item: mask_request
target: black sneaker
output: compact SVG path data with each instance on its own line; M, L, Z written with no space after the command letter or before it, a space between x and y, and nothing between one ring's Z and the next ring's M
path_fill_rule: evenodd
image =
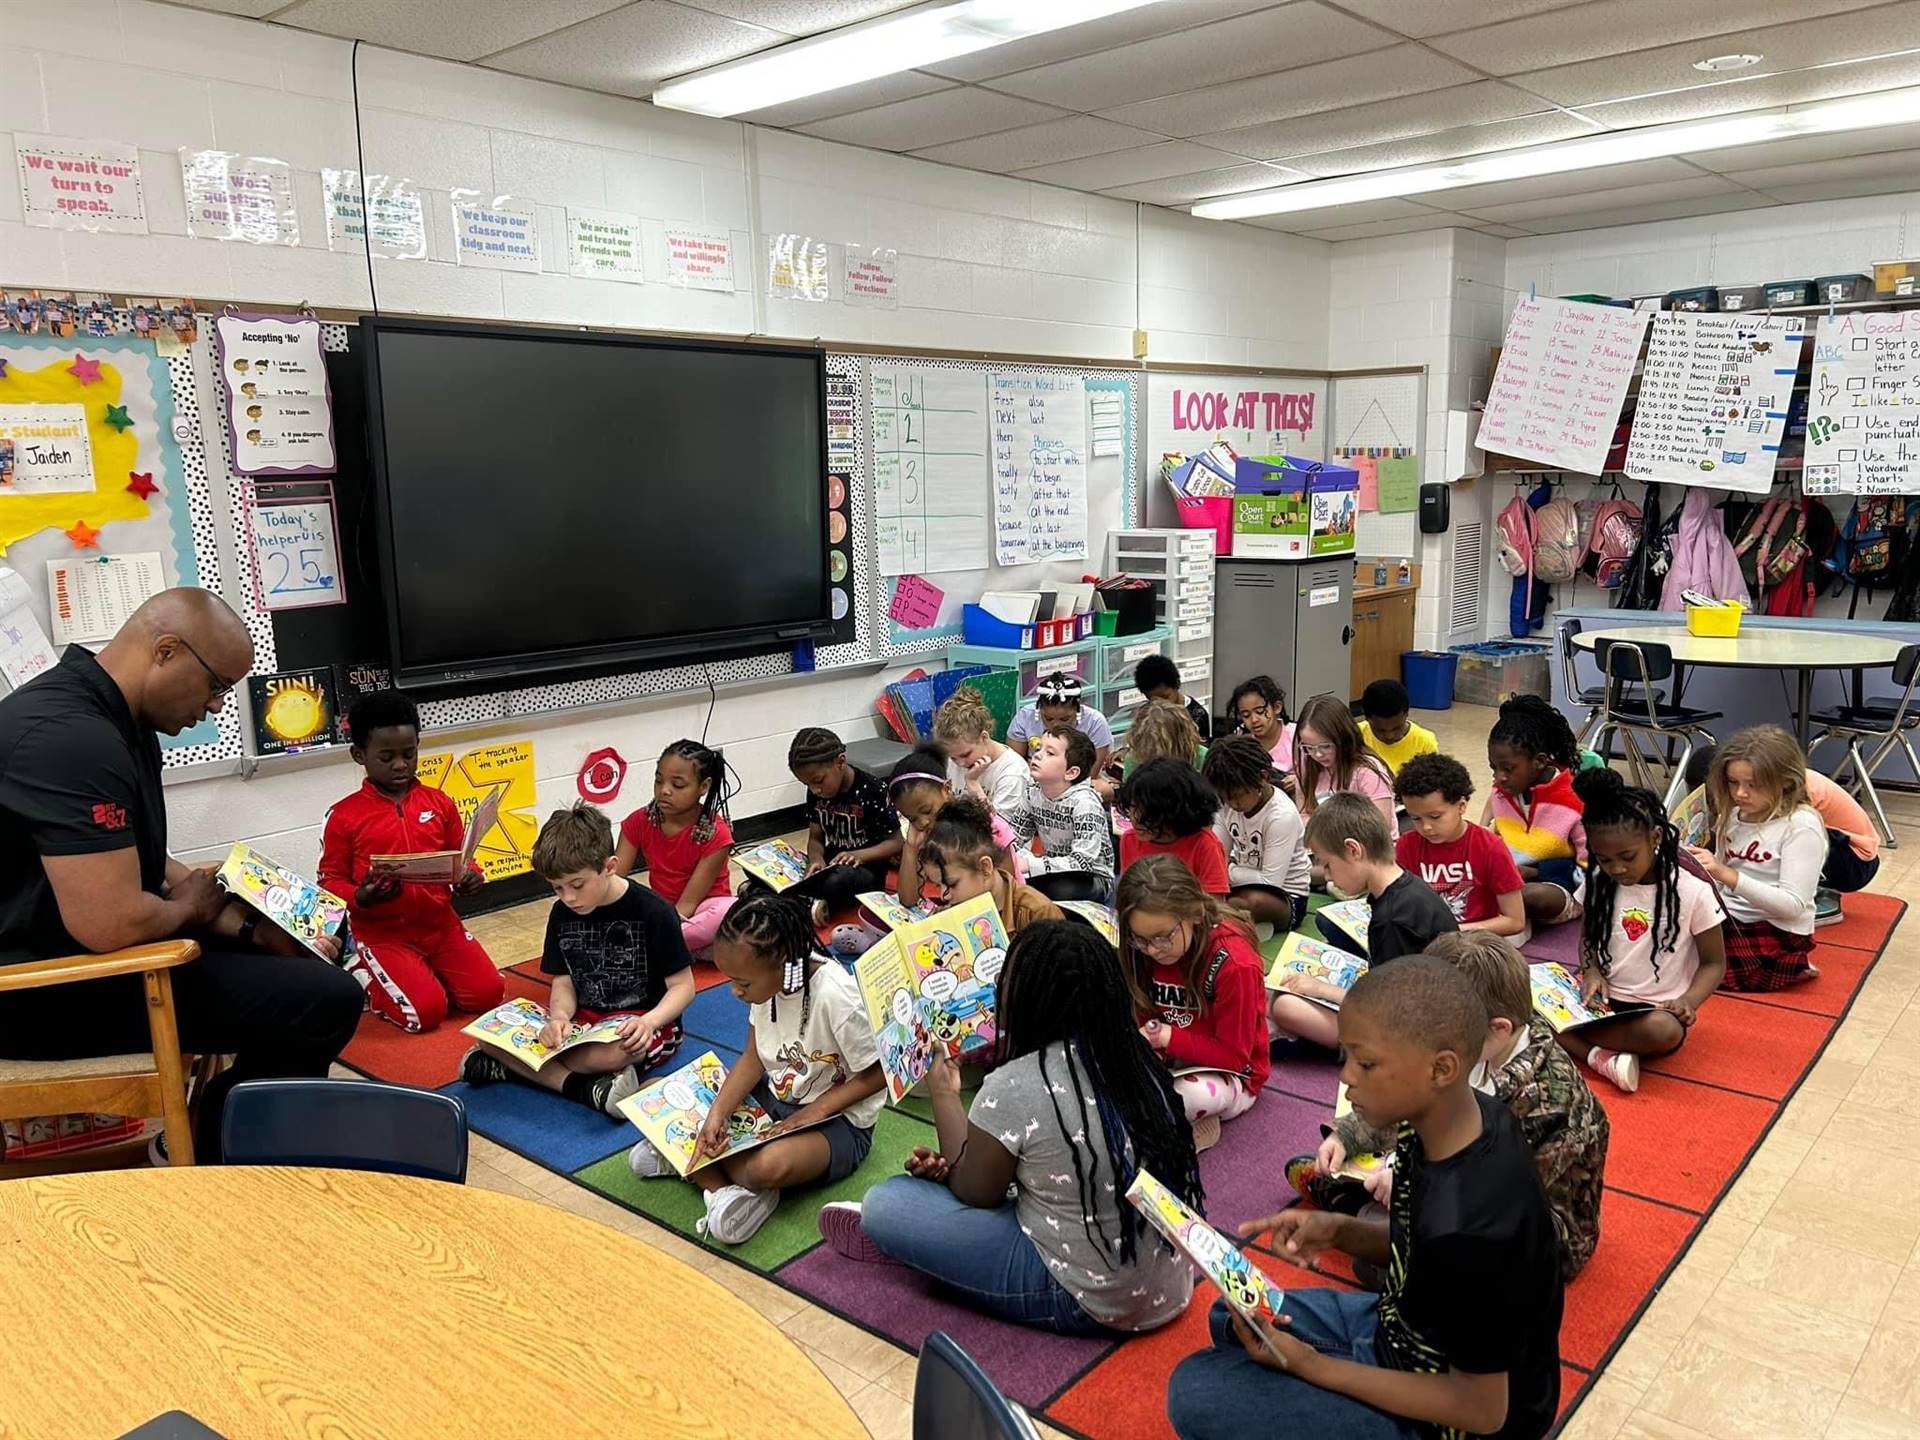
M614 1106L611 1096L622 1071L594 1076L585 1088L584 1102L589 1108L615 1119L625 1119Z
M478 1087L510 1080L511 1074L502 1062L482 1046L476 1045L463 1056L460 1068L460 1078L470 1085Z

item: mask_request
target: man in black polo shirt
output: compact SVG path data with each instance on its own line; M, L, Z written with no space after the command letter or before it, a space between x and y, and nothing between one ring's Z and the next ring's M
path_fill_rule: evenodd
M58 666L0 701L0 964L118 949L177 936L197 938L204 953L172 973L181 1045L188 1052L234 1054L237 1060L209 1088L196 1123L197 1158L217 1159L220 1113L228 1087L246 1079L324 1075L353 1033L364 1004L361 989L349 974L310 955L281 930L225 896L207 871L191 869L169 856L158 733L177 734L219 710L253 663L252 639L232 609L203 589L174 589L142 604L98 655L70 646ZM151 1044L141 979L136 975L0 994L0 1057L28 1060L144 1052Z

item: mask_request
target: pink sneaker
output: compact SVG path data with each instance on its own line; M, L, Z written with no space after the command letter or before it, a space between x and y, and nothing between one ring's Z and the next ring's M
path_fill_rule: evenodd
M837 1254L853 1260L874 1263L897 1263L884 1253L866 1233L862 1224L862 1206L857 1202L840 1201L823 1204L818 1213L818 1229L823 1239Z
M1612 1051L1596 1046L1591 1048L1587 1057L1589 1065L1623 1092L1630 1093L1637 1091L1640 1083L1639 1059L1635 1055Z

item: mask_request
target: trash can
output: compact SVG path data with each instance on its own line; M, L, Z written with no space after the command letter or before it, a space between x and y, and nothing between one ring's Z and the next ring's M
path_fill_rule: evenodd
M1416 709L1443 710L1452 708L1457 659L1453 653L1416 651L1402 654L1402 680L1411 706Z

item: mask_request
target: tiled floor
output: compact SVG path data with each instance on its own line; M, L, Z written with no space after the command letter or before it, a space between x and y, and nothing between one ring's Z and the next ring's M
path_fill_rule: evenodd
M1908 1109L1920 1080L1920 923L1903 923L1823 1058L1564 1431L1569 1440L1761 1440L1787 1436L1850 1440L1920 1440L1920 1112ZM682 1259L751 1303L807 1350L878 1440L908 1440L915 1358L720 1257L687 1242L476 1135L469 1182L574 1211ZM1911 899L1920 888L1920 797L1895 797L1887 803L1903 845L1887 853L1873 889ZM1485 737L1495 715L1487 708L1462 706L1418 715L1486 786ZM503 965L536 955L543 937L545 905L484 916L472 928Z

